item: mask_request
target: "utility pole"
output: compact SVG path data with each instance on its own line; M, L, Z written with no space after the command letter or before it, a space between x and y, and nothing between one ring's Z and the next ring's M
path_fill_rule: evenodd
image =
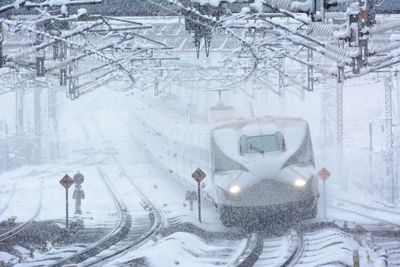
M45 61L45 51L44 49L41 51L37 51L36 60L36 72L37 76L44 76L45 74L45 69L44 65ZM35 44L37 45L41 44L44 40L44 34L45 28L43 23L36 23L36 32L37 30Z
M368 184L368 190L371 196L374 192L374 186L373 163L373 124L371 121L369 124L369 167L368 171L369 175Z
M282 97L284 96L284 89L285 85L284 76L284 59L283 57L279 59L279 64L278 79L279 91L279 96Z
M396 122L399 123L400 123L400 74L398 69L396 69L394 76L396 80L396 110L397 118Z
M22 136L24 132L24 90L25 89L19 88L15 91L16 109L16 132L17 136Z
M309 47L307 50L307 55L309 66L308 64L307 71L307 84L308 84L307 88L310 92L314 91L314 70L312 65L311 65L313 62L313 52Z
M162 63L161 65L161 60L157 62L155 66L156 67L161 68L155 71L154 86L154 96L158 96L159 94L159 89L160 77L164 76L163 75L163 70L161 69Z
M392 76L391 71L385 78L385 124L386 158L386 176L389 181L390 193L390 197L389 201L393 203L395 202L396 188L396 178L394 174L394 167L393 146L394 148L393 141L393 120L392 115L393 117L392 110Z
M37 85L34 89L34 128L35 142L34 146L35 148L35 152L33 156L33 161L38 165L41 161L41 88Z
M343 112L343 98L344 76L344 67L340 66L338 69L337 85L336 92L336 131L337 137L336 135L337 155L337 173L340 179L343 183L344 188L347 189L347 180L344 176L343 165Z
M285 79L284 73L285 69L284 65L285 61L283 56L282 58L279 58L278 77L278 82L279 88L278 86L279 92L280 106L282 109L283 114L287 113L286 112L285 97L285 82L284 77Z
M4 65L3 54L3 46L4 36L2 32L2 25L3 23L1 19L0 22L0 67L1 69Z
M73 61L69 63L67 69L68 85L68 92L67 96L72 100L77 99L79 96L79 88L78 90L79 78L74 74L77 74L78 70L78 62L77 60L73 60ZM73 47L72 43L69 47L70 53L69 53L71 57L72 57L76 56L76 52L73 48Z
M321 21L324 22L325 22L325 0L321 0L320 3L320 9Z
M400 162L399 157L399 151L398 146L395 147L397 147L394 151L394 162L395 170L394 168L395 182L395 194L396 192L395 198L398 199L399 197L399 170L399 166ZM400 122L400 82L398 70L396 69L395 75L396 79L396 95L397 117L395 125L398 125ZM392 122L394 121L393 119Z
M51 136L50 151L51 159L57 158L58 156L58 129L57 108L57 93L56 88L49 87L48 90L48 116L51 132Z
M15 92L15 99L16 121L16 135L15 140L16 138L16 143L14 147L11 148L17 151L16 160L15 164L18 166L21 165L25 162L25 155L29 155L28 151L25 150L25 142L26 142L24 138L24 95L25 93L23 88L18 88Z
M366 0L366 8L368 17L367 20L367 26L371 26L376 23L376 0Z

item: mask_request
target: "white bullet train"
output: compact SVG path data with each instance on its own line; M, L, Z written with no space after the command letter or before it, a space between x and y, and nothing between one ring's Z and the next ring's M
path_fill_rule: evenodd
M202 124L198 123L191 123L177 116L158 111L148 106L142 106L138 104L136 111L132 113L131 133L145 145L150 153L183 183L190 186L197 186L190 174L199 166L208 176L202 181L202 190L216 206L222 222L226 227L251 222L262 222L278 218L288 218L299 220L316 217L317 208L317 181L314 165L314 159L309 127L303 119L270 116L251 119L231 119L226 121Z

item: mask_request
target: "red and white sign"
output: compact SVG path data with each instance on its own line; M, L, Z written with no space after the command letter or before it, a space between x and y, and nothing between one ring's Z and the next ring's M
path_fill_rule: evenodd
M329 178L331 174L326 168L322 168L319 172L318 174L319 178L323 181L325 181Z
M197 181L199 184L206 176L206 174L199 168L197 168L192 174L193 179Z
M60 181L60 183L65 189L69 189L69 188L74 182L72 178L66 174Z

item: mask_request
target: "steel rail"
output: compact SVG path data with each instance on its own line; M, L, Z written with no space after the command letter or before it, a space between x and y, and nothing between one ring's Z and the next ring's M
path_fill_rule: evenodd
M15 192L16 187L17 183L16 181L13 185L12 191L11 191L10 195L6 201L6 203L0 210L0 215L7 209Z
M107 262L113 260L113 258L117 257L121 254L130 250L136 249L155 236L161 229L164 225L164 220L159 212L155 207L133 182L131 178L117 160L113 158L120 171L125 177L135 190L137 195L139 195L141 200L140 204L142 205L143 209L149 212L149 216L152 222L151 227L138 238L136 240L132 240L129 245L123 245L119 248L114 248L112 253L100 257L87 263L84 262L79 265L83 267L88 266L101 266ZM118 242L114 246L118 247ZM121 239L121 243L125 241Z
M128 214L124 204L115 194L115 190L112 186L109 180L104 174L101 168L97 166L98 173L102 178L108 189L113 199L114 204L117 210L119 219L115 227L105 236L94 244L68 257L58 261L48 266L62 266L66 264L77 263L81 262L91 257L92 257L116 243L124 237L125 237L131 226L132 219L130 215Z
M122 210L129 218L129 228L125 228L124 235L117 234L119 238L114 238L115 235L111 233L103 239L103 240L99 246L100 241L89 248L78 253L82 257L76 259L80 266L91 266L96 265L100 266L118 256L122 253L138 247L157 234L164 225L164 221L160 213L155 207L144 195L134 183L131 178L115 157L112 157L120 171L132 186L141 199L140 203L145 211L147 211L151 222L151 226L147 231L143 233L135 240L130 240L129 245L122 245L118 249L118 243L126 241L125 237L135 230L135 227L132 227L132 220L124 204ZM112 186L110 181L101 169L102 168L98 167L99 173L107 183L109 189L111 190ZM101 252L111 246L112 244L114 249L109 254L104 252L98 255ZM94 123L97 130L102 138L105 139L103 133L96 123ZM113 195L116 201L117 199L114 188ZM83 126L84 131L87 133L87 129ZM122 199L117 202L122 204ZM111 243L110 239L113 239ZM103 245L107 243L107 246ZM95 256L97 258L91 258ZM89 260L86 263L85 260ZM87 138L88 134L86 134Z
M39 204L33 215L25 222L6 232L2 234L0 234L0 242L3 242L17 235L27 228L33 223L35 218L37 218L40 212L42 207L43 189L43 182L41 182L41 189L39 201Z
M331 205L328 205L329 207L349 213L355 214L361 217L363 217L374 221L383 223L400 228L400 223L395 223L391 221L369 215L359 212L353 210L335 206Z

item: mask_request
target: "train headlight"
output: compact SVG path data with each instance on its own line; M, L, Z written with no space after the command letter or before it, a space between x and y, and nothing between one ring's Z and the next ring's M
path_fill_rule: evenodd
M307 181L305 179L301 178L297 178L294 183L295 186L298 187L304 187L306 185Z
M236 194L240 192L240 187L237 185L233 185L229 188L229 192L232 194Z

